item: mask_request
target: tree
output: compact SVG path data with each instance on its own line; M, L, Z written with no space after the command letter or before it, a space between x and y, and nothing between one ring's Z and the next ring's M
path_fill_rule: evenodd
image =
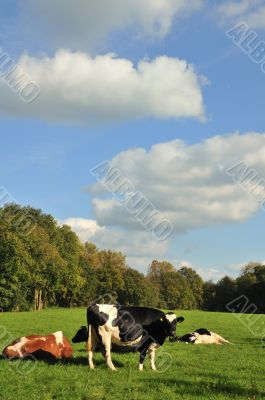
M203 299L203 289L204 283L202 279L197 273L196 271L189 267L187 267L183 266L178 272L185 277L190 287L194 301L192 305L192 308L197 309L201 308Z
M146 276L145 279L145 302L143 305L151 307L159 307L160 301L160 289L156 284L155 286L149 276Z
M162 293L164 303L167 309L190 309L194 302L194 298L191 291L188 283L184 277L180 273L176 271L166 272L162 274L161 279L161 295Z
M58 291L57 300L59 305L69 307L78 304L79 300L79 294L81 290L85 283L85 281L82 276L81 258L83 253L83 247L77 235L73 232L69 226L64 225L58 228L58 233L59 241L58 250L61 256L65 263L61 272L60 290Z
M12 310L25 310L34 309L39 310L47 306L61 306L66 307L86 305L96 300L101 301L119 301L119 303L172 309L179 308L187 309L200 308L211 310L227 311L226 305L233 300L242 295L248 297L248 302L254 304L258 313L265 313L265 267L262 263L252 262L246 265L237 280L226 276L216 283L203 281L193 268L183 267L177 271L173 265L167 261L153 260L146 276L135 270L127 267L125 255L120 252L109 250L100 250L92 243L82 244L77 236L69 226L61 225L51 216L31 207L24 207L14 204L0 208L0 309L5 311Z
M137 271L131 268L127 268L124 273L123 277L124 281L124 286L119 292L118 300L120 304L128 305L141 306L145 305L146 301L146 285L144 275Z
M30 266L32 265L32 258L25 249L21 240L14 232L10 232L5 225L1 222L0 227L0 308L4 311L24 309L29 309L29 305L27 302L29 287L28 283L30 276L28 271Z
M44 305L56 305L56 296L61 287L61 280L66 263L60 255L58 249L54 244L50 242L50 238L45 229L37 225L32 233L24 239L25 245L29 253L32 256L33 262L29 270L30 274L31 296L31 301L34 305L34 310L41 310Z
M119 291L124 289L124 274L127 268L125 261L125 256L120 252L109 250L100 250L99 253L99 260L100 266L97 270L97 276L98 280L97 287L97 296L104 296L111 297L115 302L118 298Z
M162 292L163 288L162 287L162 280L163 274L171 272L174 272L175 270L174 266L170 263L166 261L163 261L153 260L150 266L149 267L147 276L148 278L149 283L153 286L154 293L158 296L157 306L162 308L166 307L165 296Z
M208 281L204 283L203 292L203 297L202 308L203 310L214 311L216 310L216 284L211 281Z
M153 286L155 291L159 294L158 306L162 308L174 309L177 308L192 308L192 304L194 304L195 300L190 287L188 281L184 275L176 271L176 270L172 264L166 261L161 262L154 260L149 268L148 275L147 275L149 280Z
M227 311L226 305L229 303L237 297L237 285L235 280L227 276L225 276L225 277L218 281L216 285L216 311Z
M257 312L261 313L265 313L265 267L262 263L251 262L245 266L240 277L237 278L238 293L247 297L249 302L255 305Z

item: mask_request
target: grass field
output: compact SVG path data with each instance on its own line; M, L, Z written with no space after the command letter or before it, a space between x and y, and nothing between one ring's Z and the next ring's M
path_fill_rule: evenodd
M212 345L200 346L188 345L181 343L166 343L157 353L157 367L164 370L159 372L150 371L148 358L143 372L138 371L138 354L113 354L112 358L118 369L117 373L107 369L101 353L96 353L95 358L96 370L88 371L86 354L83 343L74 345L74 359L53 364L42 361L21 361L18 365L0 358L0 399L38 400L59 399L89 399L93 400L108 399L122 400L137 399L185 399L265 399L265 368L264 351L260 338L252 334L246 326L247 321L254 322L255 316L243 315L244 324L233 314L203 312L199 311L184 311L177 314L185 316L185 322L179 326L177 334L182 334L201 327L205 327L220 334L231 341L233 345L216 346ZM85 324L85 309L49 309L38 313L0 313L0 326L6 328L15 338L33 333L44 334L62 329L70 340L80 325ZM32 368L31 374L25 375L20 373L22 368ZM165 359L168 369L162 364ZM3 347L0 339L0 352ZM265 316L260 316L263 323ZM159 358L159 351L163 352Z

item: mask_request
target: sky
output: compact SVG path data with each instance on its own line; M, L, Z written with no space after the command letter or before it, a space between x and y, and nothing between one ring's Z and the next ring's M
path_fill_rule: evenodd
M0 185L20 204L33 206L53 215L61 223L69 224L82 241L92 241L100 248L109 248L126 253L128 265L145 273L153 259L170 261L178 268L183 265L190 265L206 279L218 280L225 275L237 276L247 262L265 260L263 238L265 222L261 196L265 186L265 137L264 114L265 70L265 0L212 1L208 0L80 0L2 0L0 14ZM106 160L173 226L172 234L163 240L159 240L102 185L90 171ZM252 182L248 182L242 187L227 170L241 162L254 171L257 195ZM11 64L14 68L13 74L8 68ZM18 81L22 73L24 81Z

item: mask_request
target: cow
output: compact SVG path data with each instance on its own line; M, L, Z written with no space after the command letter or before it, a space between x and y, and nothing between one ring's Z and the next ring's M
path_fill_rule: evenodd
M88 338L88 328L85 326L81 326L79 330L77 331L75 335L72 339L73 344L74 343L78 343L87 342Z
M80 343L84 342L87 343L88 339L88 330L87 326L81 326L79 330L76 333L72 340L73 343ZM112 347L112 351L116 353L125 353L138 351L136 346L121 346L115 345L113 342ZM95 351L100 350L103 352L104 355L104 350L100 344L101 343L98 343Z
M73 354L73 350L68 340L64 335L62 331L60 331L44 336L37 335L25 336L15 340L10 344L4 348L2 355L6 358L10 359L19 358L21 359L29 357L31 355L43 358L51 356L53 358L58 359L71 358Z
M176 324L184 321L184 317L178 317L172 312L165 313L157 309L144 307L124 306L118 305L94 304L87 308L87 320L89 332L87 344L88 357L88 361L90 369L94 369L93 354L97 344L99 342L103 345L106 362L108 367L115 371L116 369L111 360L111 345L114 344L121 346L136 346L137 350L140 354L139 371L143 370L144 361L147 353L150 355L152 369L156 371L155 360L155 351L159 346L163 345L167 337L171 338L175 338L176 334Z
M201 328L191 333L186 334L180 337L176 337L174 341L189 343L194 344L216 344L220 345L223 344L227 344L231 343L219 335L204 328Z

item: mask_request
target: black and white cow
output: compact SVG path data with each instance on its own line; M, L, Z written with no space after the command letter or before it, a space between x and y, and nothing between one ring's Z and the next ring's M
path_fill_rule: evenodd
M201 328L191 333L186 334L180 337L177 337L173 340L171 341L176 341L194 344L219 344L217 345L223 344L227 344L231 343L216 333L215 332L211 332L205 328Z
M87 343L88 339L88 330L87 326L81 326L79 330L76 333L72 340L73 343L80 343L84 342ZM134 346L119 346L112 343L112 351L116 353L121 353L136 352L138 347ZM98 343L96 349L96 351L102 351L104 354L104 350L102 347L98 341Z
M176 326L178 322L182 322L185 318L181 317L178 318L173 312L165 313L156 309L144 307L129 307L117 305L94 304L87 309L87 319L89 330L88 340L87 344L89 367L94 369L93 358L93 353L98 341L103 344L106 362L109 368L116 370L111 359L111 346L113 343L120 346L135 346L140 353L140 360L139 369L143 371L143 365L147 352L150 356L152 369L156 371L155 362L155 350L164 343L167 337L174 338L176 335Z

